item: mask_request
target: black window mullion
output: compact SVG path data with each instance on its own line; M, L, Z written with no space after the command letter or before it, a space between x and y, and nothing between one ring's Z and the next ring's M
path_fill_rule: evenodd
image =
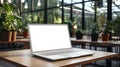
M73 21L73 4L71 4L70 7L70 20Z
M85 29L85 4L84 0L82 0L82 29Z
M34 10L34 0L31 0L31 16L32 14L31 18L31 22L35 21L34 20L33 18L34 14L33 12Z
M48 22L48 18L47 7L47 0L45 0L44 3L44 9L45 7L44 16L44 23L47 24Z
M64 23L64 0L62 0L62 23Z
M110 21L112 20L112 0L107 0L107 20Z

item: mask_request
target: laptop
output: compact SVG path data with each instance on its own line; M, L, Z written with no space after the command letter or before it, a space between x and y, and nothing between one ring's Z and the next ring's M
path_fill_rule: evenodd
M89 50L82 49L76 48L72 48L72 47L71 43L68 29L68 25L64 24L28 24L28 29L30 37L31 50L32 54L32 55L47 59L52 60L58 60L70 58L79 57L84 56L93 55L93 52Z

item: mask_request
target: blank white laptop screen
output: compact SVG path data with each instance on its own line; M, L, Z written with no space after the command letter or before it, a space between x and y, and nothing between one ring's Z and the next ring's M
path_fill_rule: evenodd
M70 48L72 47L71 44L69 35L68 26L64 24L30 24L28 25L29 29L30 39L31 44L32 52L41 51L51 50L55 49Z

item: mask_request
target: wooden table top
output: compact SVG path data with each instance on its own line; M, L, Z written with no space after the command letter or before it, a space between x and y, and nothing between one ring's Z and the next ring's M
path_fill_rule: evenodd
M120 46L120 41L108 40L110 41L103 41L100 39L97 41L91 41L91 39L78 39L78 40L75 38L71 38L71 42L76 42L80 43L78 42L83 43L89 43L102 44L109 44L110 46L110 44L114 46L115 45L116 45ZM18 39L15 41L13 42L29 42L29 39L27 38L21 38L23 39Z
M103 44L107 44L116 45L120 45L120 41L112 41L114 40L104 41L100 40L96 41L91 41L91 39L81 39L71 38L72 43L73 42L74 42L78 43L76 42L81 43L90 43Z
M92 56L88 56L75 58L63 60L55 61L50 61L36 57L35 57L31 55L31 51L29 49L27 50L23 50L9 51L0 52L0 55L1 59L17 65L18 65L17 67L25 66L32 67L73 67L77 65L81 64L81 65L93 62L100 60L111 58L119 55L117 53L113 53L98 51L94 51L94 54Z
M120 45L120 41L112 41L114 40L108 41L102 41L101 39L97 41L91 41L91 39L78 39L77 41L77 39L73 37L72 39L71 37L71 42L76 42L80 43L78 42L83 43L92 43L103 44L107 44L116 45ZM29 42L29 38L24 38L20 36L17 36L17 37L16 41L9 41L11 42L7 41L0 41L0 43L7 43L20 42Z
M23 38L21 39L16 39L16 41L0 41L0 44L5 43L9 43L20 42L29 42L29 39L27 38Z

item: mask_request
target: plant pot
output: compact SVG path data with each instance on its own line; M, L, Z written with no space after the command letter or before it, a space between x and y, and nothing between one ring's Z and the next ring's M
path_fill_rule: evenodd
M91 41L98 41L98 33L92 33L91 36Z
M12 36L11 41L16 41L16 37L17 33L16 31L12 31Z
M102 41L109 41L110 34L108 33L104 33L106 34L102 34Z
M0 34L0 41L9 41L10 43L12 36L12 32L10 31L1 31Z
M76 33L76 39L82 39L83 38L83 34L81 33Z
M23 32L23 37L26 38L28 37L28 32Z

